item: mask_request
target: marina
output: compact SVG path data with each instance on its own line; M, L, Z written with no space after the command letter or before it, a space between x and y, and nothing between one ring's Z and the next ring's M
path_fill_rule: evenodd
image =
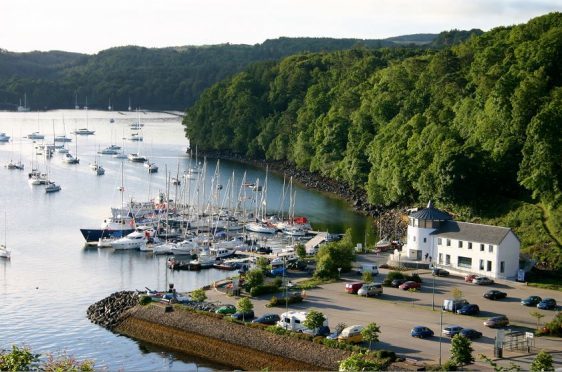
M0 166L3 173L1 191L7 213L8 249L11 253L11 260L0 259L0 292L3 298L10 298L0 313L0 322L4 325L0 331L1 348L25 341L36 352L66 351L71 354L96 360L96 367L112 369L155 369L176 370L216 368L220 366L180 354L164 351L131 339L120 337L89 322L85 315L87 306L117 290L130 290L146 288L163 289L171 282L183 293L233 275L237 271L200 251L196 259L184 253L172 256L173 250L187 252L190 243L180 243L197 237L188 235L187 239L176 231L161 231L163 242L168 236L168 245L142 244L136 249L116 249L111 247L114 238L122 238L135 230L121 208L133 201L141 211L151 199L160 205L159 194L170 194L170 205L182 200L182 187L187 198L189 188L193 197L199 179L206 173L205 200L215 194L227 210L228 204L224 196L232 194L237 199L241 184L265 181L265 170L221 160L219 178L211 185L217 164L216 159L191 158L185 151L186 141L179 117L153 113L142 113L143 135L150 141L150 162L158 162L159 173L149 173L142 164L97 153L112 145L112 125L116 134L139 118L136 112L124 113L116 123L110 124L108 119L116 113L89 111L88 126L96 134L80 137L79 150L81 163L73 165L63 163L61 154L55 152L51 158L34 154L35 146L43 142L22 137L27 133L38 131L45 134L44 144L53 144L52 127L61 128L63 114L68 127L85 127L86 114L82 109L39 113L39 127L36 113L0 113L0 130L8 133L21 126L22 136L14 135L14 150L21 148L22 162L30 171L17 173ZM296 195L295 216L307 216L314 230L341 234L350 226L357 241L362 241L370 220L353 212L344 202L293 185ZM293 238L278 232L245 239L254 241L263 251L282 252ZM283 188L283 176L268 173L267 214L272 215L278 211ZM216 246L226 251L239 243L235 238L245 235L240 221L226 218L221 221L226 246ZM168 261L171 257L200 265L200 271L169 270ZM9 163L13 143L0 144L0 164L5 165ZM98 159L104 164L105 176L99 177L89 167ZM206 234L211 232L207 217L193 225ZM185 223L184 216L168 215L170 227ZM46 193L44 188L50 180L62 188L58 192ZM137 143L123 150L125 154L138 150ZM89 230L88 245L81 229ZM248 187L241 190L249 196L253 189ZM182 181L177 186L172 183L172 177ZM140 143L140 153L146 153L146 149ZM94 349L90 348L93 341L99 346ZM254 209L248 201L248 212ZM103 222L109 229L100 228ZM31 182L42 183L32 187ZM199 234L203 243L205 234ZM200 197L204 200L201 186ZM197 232L195 228L186 231Z

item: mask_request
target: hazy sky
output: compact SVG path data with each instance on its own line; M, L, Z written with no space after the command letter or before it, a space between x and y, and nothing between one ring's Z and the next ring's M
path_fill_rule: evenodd
M444 30L480 28L486 31L494 27L523 23L536 16L555 11L562 11L562 0L309 0L55 0L0 0L0 48L12 51L57 50L92 53L114 46L137 45L152 47L230 43L256 44L270 38L298 36L373 39L415 33L437 33Z

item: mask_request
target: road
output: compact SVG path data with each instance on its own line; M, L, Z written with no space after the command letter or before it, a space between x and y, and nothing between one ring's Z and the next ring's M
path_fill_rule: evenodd
M482 332L484 337L473 342L473 355L477 358L480 353L493 358L493 347L496 330L485 327L482 322L490 317L502 314L507 315L511 323L510 329L528 331L536 329L536 319L528 314L538 309L520 305L520 300L530 295L537 295L543 297L554 297L560 304L559 292L528 287L519 283L499 283L489 286L478 286L466 283L459 277L435 278L427 271L418 271L423 280L422 289L418 292L413 293L395 288L384 287L384 294L375 298L368 298L347 294L344 289L345 283L360 280L359 276L342 277L340 282L323 285L318 288L306 291L306 300L301 304L289 305L289 310L305 310L314 309L322 312L328 318L331 329L341 322L349 325L376 322L381 328L380 341L375 348L392 350L407 358L438 363L440 355L443 362L449 358L450 341L448 337L439 338L442 321L443 326L455 324L467 328L473 328ZM443 300L449 298L452 288L460 289L468 301L479 305L481 311L479 316L466 316L439 311ZM562 342L557 338L535 338L535 352L541 349L557 351L562 350ZM281 313L285 311L285 307L269 308L265 307L272 295L252 299L257 316L267 312ZM436 336L429 339L418 339L410 336L410 328L417 325L425 325L432 329ZM492 288L507 292L507 298L496 301L486 300L482 296L485 291ZM216 291L208 291L209 300L235 304L237 299ZM521 351L510 351L504 349L504 358L517 358L529 353ZM541 320L541 325L553 319L556 312L537 310L545 315ZM376 281L383 281L389 270L381 269ZM431 309L434 300L435 310Z

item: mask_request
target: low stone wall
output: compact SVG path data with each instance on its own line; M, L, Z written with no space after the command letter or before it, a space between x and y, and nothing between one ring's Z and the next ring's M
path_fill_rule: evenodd
M100 325L111 330L119 323L125 311L139 304L139 293L135 291L122 291L120 292L116 292L105 298L89 306L87 310L87 316L92 323Z
M137 306L127 311L126 315L114 331L124 335L224 364L237 368L248 370L258 370L267 368L271 370L337 370L340 361L350 356L350 352L326 347L309 341L277 335L264 330L230 322L217 318L178 309L172 312L166 312L164 307L156 305Z

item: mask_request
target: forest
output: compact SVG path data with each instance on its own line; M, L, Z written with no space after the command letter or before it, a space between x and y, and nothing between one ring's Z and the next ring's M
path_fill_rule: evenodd
M281 38L254 45L237 45L227 44L203 46L189 46L162 48L147 48L132 46L111 48L92 55L56 51L44 52L15 53L0 49L0 109L15 110L25 95L32 110L74 108L76 97L79 107L87 103L90 108L107 109L110 98L114 109L127 110L130 98L133 108L161 110L184 110L192 105L203 90L256 62L276 60L300 52L332 51L361 46L366 48L395 47L413 47L438 48L465 39L472 33L481 33L480 30L463 31L453 30L442 35L430 34L408 35L382 40L314 38Z
M370 203L388 207L421 204L433 200L462 220L497 224L512 227L521 239L523 251L545 269L562 271L562 134L562 13L551 13L520 25L496 28L485 33L472 34L461 43L454 43L455 35L442 35L443 48L390 48L372 49L360 46L347 50L296 54L275 62L256 63L208 88L187 112L184 122L191 143L203 150L219 150L270 161L289 161L296 167L320 174L366 192Z

